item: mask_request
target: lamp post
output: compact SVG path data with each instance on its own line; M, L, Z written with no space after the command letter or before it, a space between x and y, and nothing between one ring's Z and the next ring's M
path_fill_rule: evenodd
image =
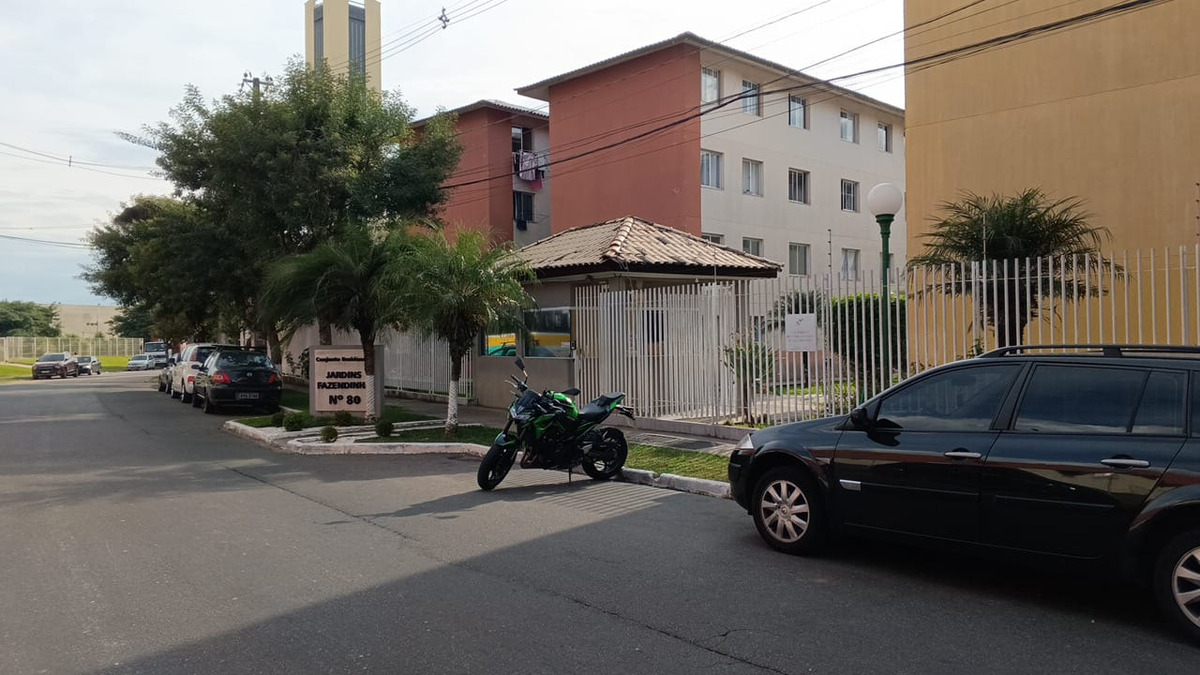
M890 353L892 342L890 332L890 295L889 278L890 258L889 243L892 224L903 203L903 194L898 187L890 183L881 183L872 188L867 197L867 206L875 217L879 226L882 243L882 272L881 276L884 305L882 328L883 328L883 383L885 389L890 382L891 374Z

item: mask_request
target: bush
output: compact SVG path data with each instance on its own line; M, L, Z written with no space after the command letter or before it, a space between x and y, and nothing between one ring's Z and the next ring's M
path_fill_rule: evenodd
M394 431L394 423L390 421L380 420L375 425L375 431L378 437L385 438L391 437Z
M338 411L333 416L333 424L336 426L349 426L354 424L354 419L350 412L346 411Z
M281 411L274 413L271 417L271 425L275 427L280 427L284 425L285 413Z
M320 432L320 437L323 442L330 443L337 440L339 433L336 427L332 426L324 426Z
M291 413L287 413L282 419L283 427L288 431L299 431L303 429L307 420L305 414L301 412L295 412Z

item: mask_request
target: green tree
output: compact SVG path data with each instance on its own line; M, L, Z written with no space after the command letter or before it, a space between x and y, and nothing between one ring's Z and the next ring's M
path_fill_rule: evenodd
M121 337L137 337L148 339L154 336L154 315L152 307L142 304L121 307L108 323L114 335Z
M448 342L451 366L445 434L454 434L458 425L458 385L461 378L462 363L481 333L490 325L505 320L521 323L521 311L533 303L523 285L535 279L526 261L509 247L491 245L482 233L464 230L452 241L442 232L433 232L418 239L412 266L416 274L413 295L416 314L424 328Z
M383 403L375 399L376 360L374 347L386 328L406 329L412 322L412 258L414 246L413 236L403 229L388 230L358 226L347 228L331 240L320 243L312 251L276 260L267 269L262 298L264 315L278 322L310 322L323 313L334 327L358 333L364 353L370 418L377 418Z
M308 69L303 62L293 61L275 85L262 92L244 92L207 103L196 88L190 86L182 103L172 111L172 121L147 129L145 143L161 151L158 163L180 194L194 201L232 242L224 258L234 263L221 288L224 303L236 309L245 324L265 333L273 349L277 344L276 326L263 319L258 300L267 267L280 256L311 251L351 227L429 217L446 197L441 186L457 164L460 150L454 135L453 119L442 116L429 121L419 135L410 127L414 111L395 93L375 93L362 79L337 76L328 69ZM332 324L332 317L318 316L319 323Z
M61 335L57 305L53 304L45 305L29 302L2 300L0 304L0 336L57 337Z
M995 331L999 347L1020 344L1027 324L1040 315L1044 297L1061 296L1074 299L1105 294L1107 290L1091 280L1101 272L1122 270L1100 254L1100 245L1110 237L1107 228L1089 224L1090 215L1082 210L1082 201L1077 198L1052 199L1035 187L1011 196L994 195L987 197L968 192L962 194L959 201L942 203L943 216L935 219L929 232L923 235L925 246L923 252L909 261L910 266L983 263L986 274L984 283L978 284L970 276L932 284L924 290L960 295L969 295L978 291L986 295L987 300L983 318ZM992 275L991 261L1018 261L1021 274ZM1078 266L1065 269L1059 260L1077 257ZM1025 260L1031 265L1031 275L1024 275Z

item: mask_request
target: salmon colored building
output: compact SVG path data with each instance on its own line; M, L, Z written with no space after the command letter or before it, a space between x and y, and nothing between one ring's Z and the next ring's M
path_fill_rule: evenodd
M510 242L520 247L551 235L551 200L547 161L550 140L549 117L538 111L497 101L483 100L447 112L457 116L457 139L463 149L457 170L446 182L451 188L441 216L449 226L488 232L494 242ZM420 120L413 125L419 130L427 120Z

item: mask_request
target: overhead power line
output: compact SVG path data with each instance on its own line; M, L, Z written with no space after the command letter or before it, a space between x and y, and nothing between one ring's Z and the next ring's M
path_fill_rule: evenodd
M81 250L86 250L91 248L89 245L69 242L44 240L31 238L21 237L10 235L0 234L0 239L29 243Z

